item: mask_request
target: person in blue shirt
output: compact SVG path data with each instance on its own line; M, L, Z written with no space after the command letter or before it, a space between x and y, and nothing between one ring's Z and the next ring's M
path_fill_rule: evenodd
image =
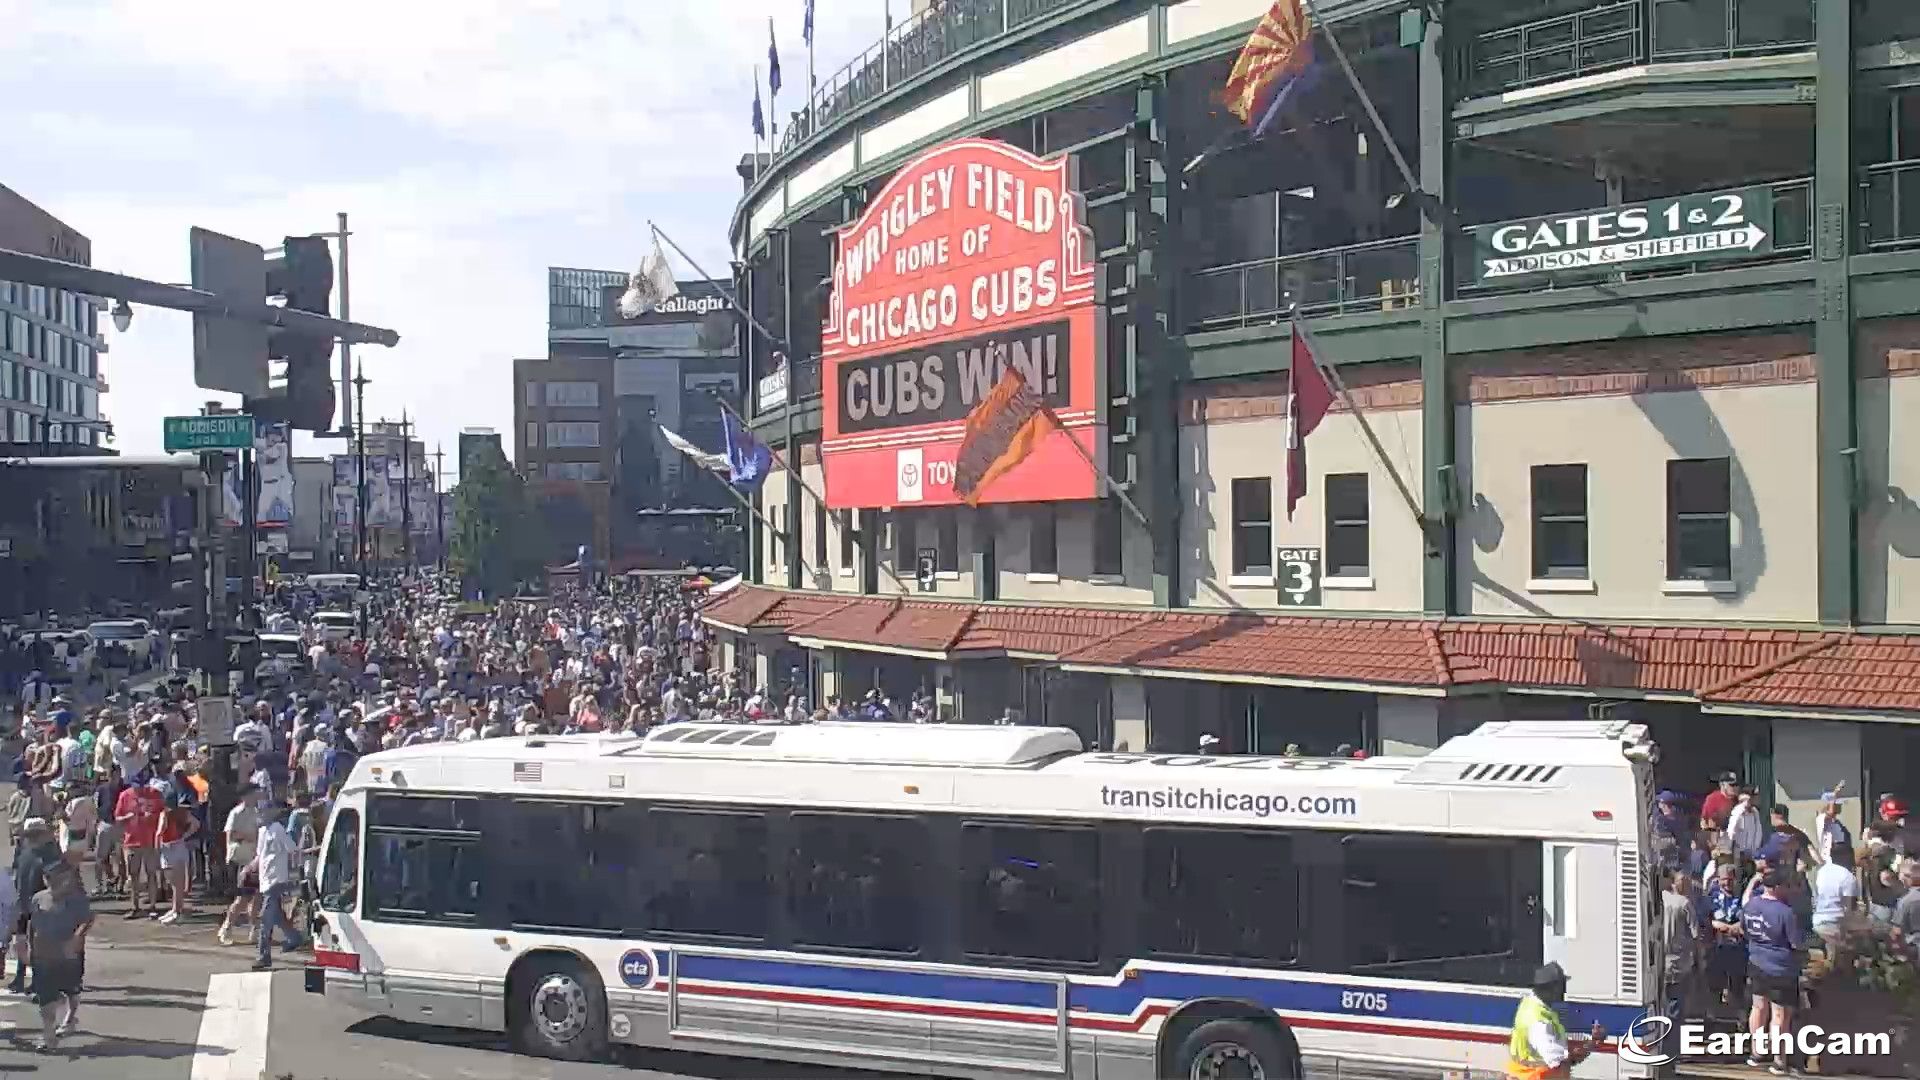
M1746 903L1741 919L1748 961L1748 980L1753 1000L1747 1029L1755 1039L1747 1059L1749 1065L1760 1066L1762 1048L1773 1058L1769 1071L1776 1075L1786 1075L1789 1063L1784 1040L1790 1035L1792 1016L1800 1001L1801 950L1806 943L1806 933L1794 910L1779 897L1785 883L1782 873L1775 870L1762 879L1758 893Z
M1709 992L1721 1008L1736 1011L1744 988L1747 963L1745 943L1742 933L1743 895L1737 861L1730 855L1717 864L1714 875L1703 892L1707 913L1703 925L1710 927L1710 948L1708 960Z

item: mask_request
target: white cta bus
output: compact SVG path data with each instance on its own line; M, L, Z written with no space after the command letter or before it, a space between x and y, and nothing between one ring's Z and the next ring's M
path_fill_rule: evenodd
M1342 760L1085 752L1072 731L1033 727L840 724L776 728L682 723L639 738L580 736L436 744L373 754L359 761L329 822L310 989L410 1022L508 1032L527 1053L593 1059L613 1043L967 1077L1211 1078L1378 1074L1454 1077L1501 1070L1515 1007L1538 964L1556 960L1570 973L1568 1030L1601 1024L1613 1037L1575 1072L1589 1078L1646 1075L1613 1052L1616 1039L1660 998L1655 878L1643 868L1654 750L1639 725L1491 723L1424 756Z

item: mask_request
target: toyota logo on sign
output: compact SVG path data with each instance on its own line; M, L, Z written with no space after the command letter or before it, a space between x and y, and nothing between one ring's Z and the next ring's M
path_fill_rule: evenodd
M919 468L914 464L910 462L902 467L900 480L904 485L913 486L918 484L919 476Z

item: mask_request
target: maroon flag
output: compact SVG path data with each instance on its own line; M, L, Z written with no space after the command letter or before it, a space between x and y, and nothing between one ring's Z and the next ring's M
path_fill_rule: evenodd
M1286 508L1288 520L1292 519L1296 504L1306 493L1308 478L1306 455L1306 439L1322 422L1334 399L1333 389L1313 353L1302 326L1295 320L1292 326L1292 349L1290 369L1288 414L1289 424L1288 480Z

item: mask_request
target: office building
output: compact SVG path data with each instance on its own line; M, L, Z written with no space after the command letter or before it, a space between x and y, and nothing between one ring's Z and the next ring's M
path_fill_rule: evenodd
M9 453L59 454L98 453L111 429L100 404L107 387L100 360L108 347L101 332L105 304L96 298L50 287L0 280L0 441L9 445ZM0 184L0 247L91 266L91 243L87 237L10 188Z
M790 374L760 341L747 342L742 378L775 389L753 423L801 472L771 477L759 497L793 545L755 529L750 583L710 609L737 666L768 684L797 669L815 699L928 689L951 719L989 722L1010 708L1109 747L1190 753L1207 733L1227 752L1419 749L1482 721L1612 715L1646 721L1662 745L1661 783L1698 792L1714 770L1734 769L1804 818L1823 790L1920 793L1920 377L1920 52L1920 6L1773 0L1577 0L1568 4L1318 2L1390 132L1389 143L1325 49L1261 140L1238 139L1218 95L1267 0L1040 1L981 25L975 5L936 4L867 56L887 69L824 75L808 121L749 185L730 227L749 307L793 345ZM960 422L999 376L1000 347L1066 424L969 508L953 492ZM1290 490L1295 334L1340 376L1331 413L1305 439L1305 489ZM1071 438L1123 488L1123 501L1072 451Z

